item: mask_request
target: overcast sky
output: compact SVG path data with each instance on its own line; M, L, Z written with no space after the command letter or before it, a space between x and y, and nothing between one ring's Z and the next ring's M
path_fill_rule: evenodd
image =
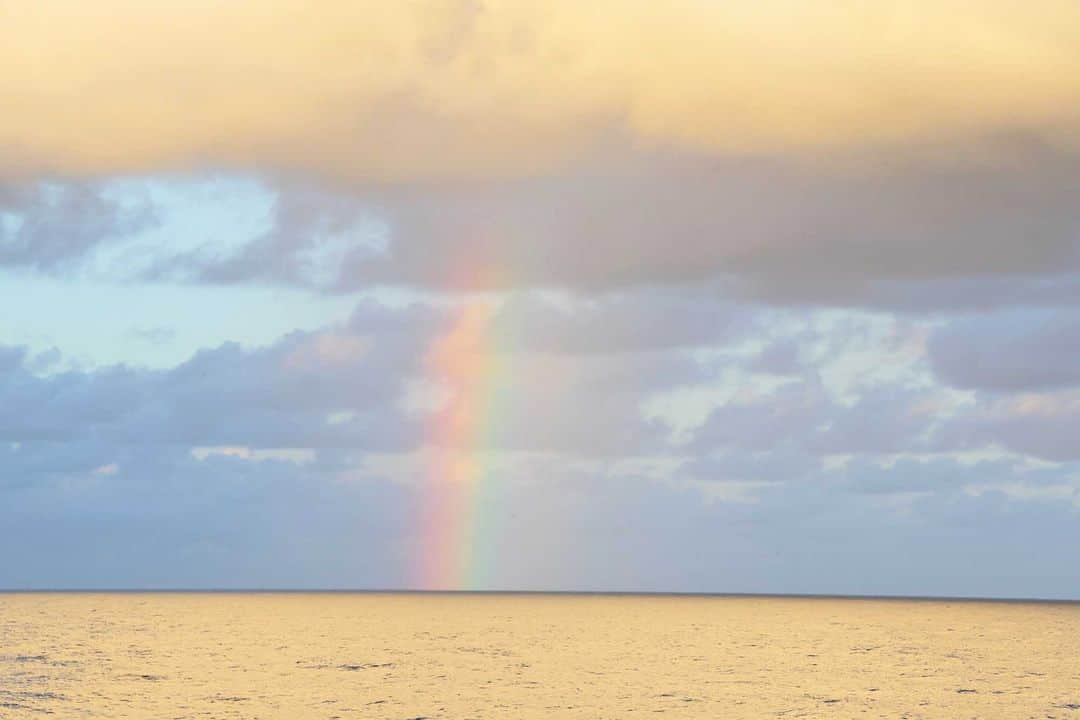
M482 0L190 2L0 1L0 588L177 587L421 588L839 593L1080 598L1080 6L1071 0L915 0L911 2ZM419 576L416 568L453 541L429 519L462 462L470 463L467 575Z

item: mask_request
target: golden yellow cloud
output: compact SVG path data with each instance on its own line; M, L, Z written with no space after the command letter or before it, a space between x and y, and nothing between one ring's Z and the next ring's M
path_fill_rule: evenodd
M860 146L1013 131L1070 143L1076 134L1080 104L1080 4L1072 0L754 0L321 0L0 0L0 175L48 171L95 174L212 165L297 169L361 180L383 181L521 174L564 164L584 154L602 154L631 145L713 153L748 152L817 153Z

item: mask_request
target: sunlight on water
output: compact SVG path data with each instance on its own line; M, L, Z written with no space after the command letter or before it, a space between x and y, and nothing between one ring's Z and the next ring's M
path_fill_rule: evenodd
M1080 717L1080 675L1075 643L1080 634L1080 605L808 599L611 596L302 594L0 594L0 718L34 718L46 713L65 718L470 718L625 717L640 714L698 718L827 717Z

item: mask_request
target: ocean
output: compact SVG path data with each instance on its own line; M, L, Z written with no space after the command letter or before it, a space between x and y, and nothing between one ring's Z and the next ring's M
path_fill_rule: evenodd
M0 718L238 718L333 719L342 718L622 718L663 716L677 718L1080 718L1080 604L872 599L619 595L316 593L0 593Z

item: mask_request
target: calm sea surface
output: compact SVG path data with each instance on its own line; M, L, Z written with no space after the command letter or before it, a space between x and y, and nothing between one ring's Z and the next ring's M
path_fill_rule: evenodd
M0 594L0 718L36 718L48 713L61 718L620 718L657 715L702 718L1080 718L1080 605L820 599L611 596L343 594Z

